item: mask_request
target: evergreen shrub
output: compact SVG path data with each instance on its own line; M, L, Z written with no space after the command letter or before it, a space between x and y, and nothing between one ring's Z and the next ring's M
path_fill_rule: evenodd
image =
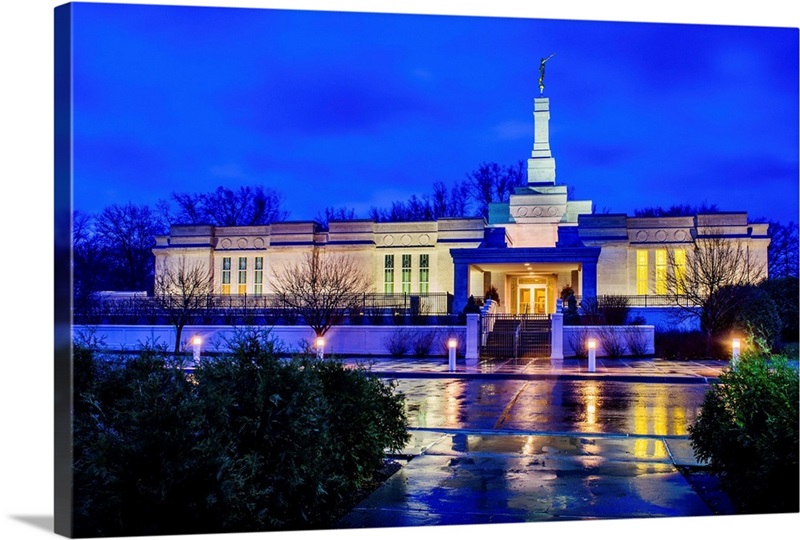
M74 536L122 536L307 529L332 525L343 500L365 486L375 470L383 465L384 451L401 449L408 439L403 395L364 368L348 368L336 360L319 360L313 357L280 358L280 351L267 332L249 328L231 341L232 353L214 358L203 358L194 370L187 370L162 350L146 350L131 358L115 359L75 346L74 471Z
M744 352L736 366L725 371L707 393L696 421L689 429L691 444L698 459L707 462L710 471L719 476L721 483L740 513L798 512L798 368L781 357L771 357L755 348Z

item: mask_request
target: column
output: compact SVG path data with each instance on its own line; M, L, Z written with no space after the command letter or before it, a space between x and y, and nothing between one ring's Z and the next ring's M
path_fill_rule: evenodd
M559 312L551 315L551 360L563 360L563 314Z
M593 298L597 296L597 265L596 261L584 261L582 264L582 285L581 296L584 298Z
M467 365L476 365L478 361L478 347L480 336L480 314L475 314L471 313L466 315L466 348L465 357Z
M460 314L466 306L469 295L469 264L461 262L454 262L454 294L452 312L454 314Z

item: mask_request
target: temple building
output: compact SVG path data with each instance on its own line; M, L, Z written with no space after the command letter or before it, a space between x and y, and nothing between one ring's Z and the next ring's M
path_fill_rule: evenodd
M433 293L452 293L452 312L461 312L470 296L481 297L493 286L499 294L501 312L514 313L554 313L561 290L568 285L582 298L602 295L657 296L666 294L666 273L681 271L696 238L715 236L744 244L752 260L766 264L769 241L766 224L749 222L746 212L725 212L682 217L630 217L624 214L593 214L591 200L569 200L567 185L556 184L556 163L550 148L550 98L538 96L533 103L534 141L527 163L528 184L511 195L508 203L491 203L488 218L451 218L420 222L377 222L366 220L331 222L326 232L315 222L283 222L254 227L172 226L169 235L156 238L156 273L176 260L199 261L212 268L215 295L264 295L271 292L269 285L271 273L308 252L313 247L350 254L372 273L374 292L423 296Z

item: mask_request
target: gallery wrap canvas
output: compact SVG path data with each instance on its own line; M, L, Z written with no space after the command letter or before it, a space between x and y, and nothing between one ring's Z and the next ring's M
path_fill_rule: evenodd
M688 428L697 422L706 391L730 365L731 353L659 371L658 336L669 319L632 302L665 296L679 262L673 253L694 241L701 222L729 242L745 241L764 276L797 275L796 245L781 267L768 246L778 229L796 244L798 210L798 28L466 15L75 2L54 9L55 309L55 532L68 538L261 533L435 535L448 526L512 526L514 532L610 530L621 520L633 530L675 527L691 516L711 526L739 512L693 453ZM351 282L346 292L358 300L323 315L287 300L292 280L328 256ZM624 296L634 312L622 323L584 319L575 327L634 326L643 330L587 335L570 328L568 291L580 297ZM507 352L488 352L503 323L493 312L547 321L547 348L525 354L524 325L518 322ZM601 336L600 370L584 338ZM619 355L609 342L622 335Z

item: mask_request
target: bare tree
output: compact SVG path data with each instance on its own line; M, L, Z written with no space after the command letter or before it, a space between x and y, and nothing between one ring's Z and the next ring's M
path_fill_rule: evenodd
M184 257L180 257L177 262L170 264L165 262L163 267L158 270L155 279L155 299L161 309L166 315L176 330L174 350L176 354L180 352L181 338L183 329L205 305L208 295L212 293L213 282L213 274L207 265L199 261L189 263Z
M700 234L690 249L685 250L685 261L677 260L676 251L670 251L668 255L669 270L665 277L667 295L686 318L698 318L701 330L706 333L708 344L724 329L725 324L740 307L742 295L736 293L739 287L757 284L766 276L766 269L761 261L752 256L748 246L737 240L727 239L718 231L700 231Z
M786 226L778 222L772 221L769 224L769 233L771 240L769 247L769 277L773 278L794 277L798 277L798 223L790 222Z
M323 336L332 326L341 322L349 310L357 307L363 296L371 288L371 279L354 257L347 254L335 254L326 252L315 246L300 261L291 263L276 271L271 283L272 290L277 293L286 305L301 315L303 319L315 332L318 337Z
M177 211L174 215L169 208L168 203L162 202L159 209L171 223L196 224L208 224L218 226L242 226L263 225L283 221L288 217L288 213L282 209L282 195L275 190L261 186L242 186L236 191L220 186L215 191L206 193L173 193L171 199L177 206Z
M477 215L487 218L489 204L496 202L508 202L510 195L514 193L515 188L527 185L526 166L524 162L520 161L515 165L505 167L495 163L483 163L474 171L467 176L467 180L470 186L472 197L477 206Z
M165 227L147 205L137 205L129 203L125 205L112 205L105 208L94 221L94 241L98 242L106 252L109 260L109 270L115 279L113 285L120 290L137 291L148 290L153 281L153 259L152 248L155 244L155 236L164 232Z

